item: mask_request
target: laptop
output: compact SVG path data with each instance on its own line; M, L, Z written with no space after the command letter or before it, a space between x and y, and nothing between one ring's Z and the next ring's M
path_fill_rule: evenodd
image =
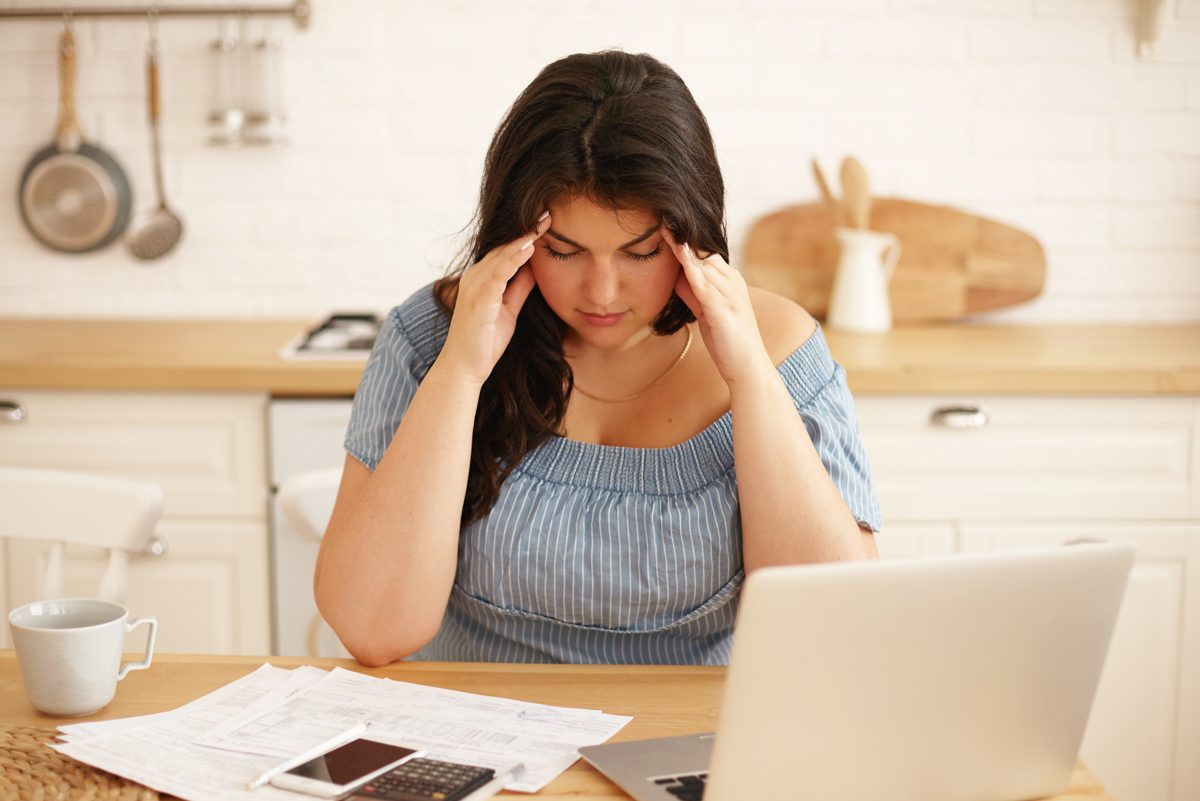
M603 744L579 749L582 756L637 801L707 800L808 799L815 801L1013 801L1055 794L1069 785L1134 555L1131 545L1087 544L1059 548L897 561L763 568L750 575L743 589L717 733Z

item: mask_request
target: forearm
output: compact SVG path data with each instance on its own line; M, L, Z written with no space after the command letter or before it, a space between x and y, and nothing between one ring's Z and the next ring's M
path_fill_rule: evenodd
M393 439L374 472L348 503L340 502L323 539L315 587L318 607L356 657L374 662L392 661L411 653L433 637L442 620L455 574L461 514L465 494L479 388L435 363L416 392Z
M870 539L864 535L822 462L784 383L772 366L756 372L753 376L731 387L734 451L743 534L743 555L747 573L764 566L868 558L876 556Z

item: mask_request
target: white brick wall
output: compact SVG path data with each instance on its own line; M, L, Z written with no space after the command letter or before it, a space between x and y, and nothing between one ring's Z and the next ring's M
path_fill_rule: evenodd
M473 209L484 151L503 110L545 63L566 53L615 46L656 55L680 71L710 118L728 184L728 214L735 255L751 221L776 207L816 196L807 161L815 154L830 171L850 151L866 164L878 193L952 204L1026 228L1044 241L1050 263L1046 293L1036 302L980 321L1200 321L1200 1L1167 0L1160 45L1153 61L1136 58L1136 0L536 0L441 0L315 0L313 28L304 33L281 21L251 20L251 34L269 31L283 40L290 143L281 149L224 150L205 145L210 86L207 45L218 30L213 20L163 20L168 196L187 223L186 240L169 258L149 264L134 261L119 244L94 255L68 256L47 251L30 238L19 220L14 193L26 159L51 136L56 110L56 22L0 21L0 315L176 316L316 315L333 308L385 308L440 273ZM117 154L134 184L137 208L151 204L151 178L143 96L144 22L79 20L79 109L86 134ZM38 0L0 0L8 8Z

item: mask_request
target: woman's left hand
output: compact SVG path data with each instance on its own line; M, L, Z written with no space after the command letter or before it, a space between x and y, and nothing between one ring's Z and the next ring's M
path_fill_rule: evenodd
M683 268L676 282L675 291L696 316L703 340L721 375L731 386L740 380L761 374L764 369L773 374L774 368L760 334L745 279L716 252L702 258L687 245L678 243L664 223L659 230Z

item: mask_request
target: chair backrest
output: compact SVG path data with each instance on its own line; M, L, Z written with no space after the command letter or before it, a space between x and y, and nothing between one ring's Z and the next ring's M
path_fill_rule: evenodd
M0 467L0 538L28 539L52 543L49 558L39 591L41 598L61 597L63 590L63 565L65 544L74 544L108 548L109 560L97 594L100 598L122 602L126 592L126 575L129 556L147 549L162 511L163 495L159 485L126 479L49 469Z
M285 479L278 487L277 496L280 511L288 524L302 536L314 542L321 541L334 507L342 475L342 468L334 468L301 473ZM350 656L344 646L318 612L311 617L306 636L308 656Z
M322 538L333 510L343 470L339 468L310 471L287 478L279 486L277 495L281 511L288 521L300 534L318 543Z

